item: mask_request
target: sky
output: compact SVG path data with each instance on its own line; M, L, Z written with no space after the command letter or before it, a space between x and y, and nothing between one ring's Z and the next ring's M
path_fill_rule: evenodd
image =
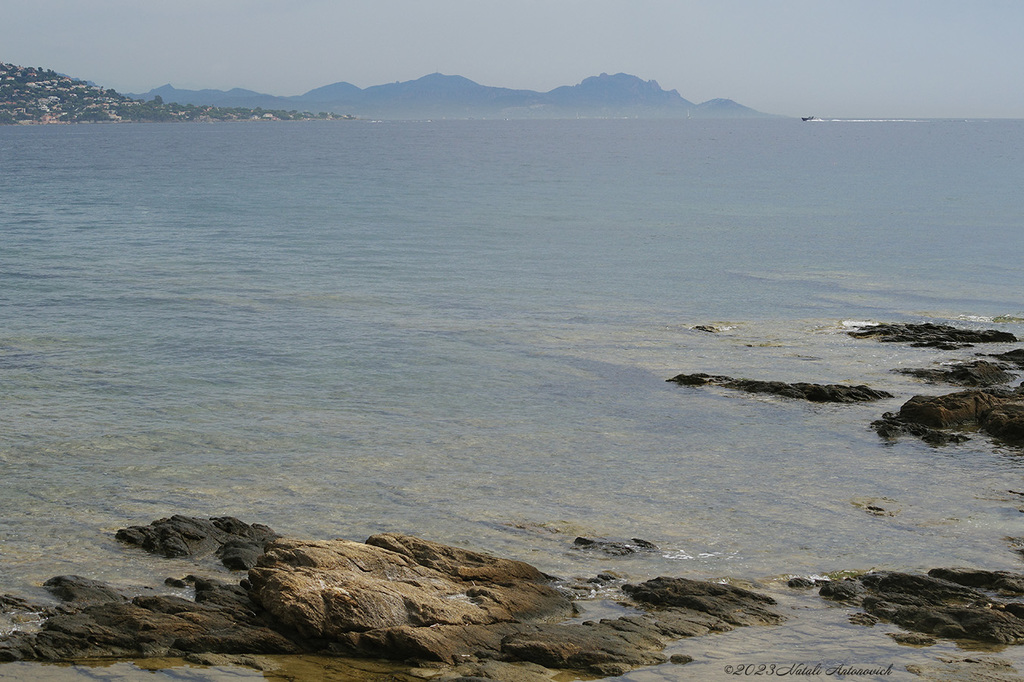
M360 87L415 79L434 72L463 76L484 85L545 91L603 73L626 73L654 81L696 103L721 96L766 113L829 117L1024 118L1024 0L421 0L3 0L0 24L0 62L45 67L125 93L143 93L168 83L186 89L239 87L275 95L294 95L344 80Z

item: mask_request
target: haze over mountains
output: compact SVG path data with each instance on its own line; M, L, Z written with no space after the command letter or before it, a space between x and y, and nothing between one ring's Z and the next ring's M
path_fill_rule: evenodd
M651 118L741 118L772 117L727 99L714 99L698 104L685 99L675 90L664 91L655 80L645 81L629 74L601 75L587 78L577 85L559 87L544 93L533 91L484 86L461 76L436 73L414 80L373 86L363 89L346 82L330 84L296 96L282 97L237 88L229 90L180 90L169 84L131 97L150 100L159 95L165 102L214 106L319 111L353 115L360 118L393 119L460 118L606 118L628 117Z

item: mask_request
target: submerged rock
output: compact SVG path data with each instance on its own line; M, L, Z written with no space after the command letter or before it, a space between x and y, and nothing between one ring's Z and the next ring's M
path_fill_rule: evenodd
M1012 391L1004 389L975 389L938 396L914 396L905 403L897 413L887 413L879 420L872 423L872 427L883 437L892 438L905 434L917 436L932 444L942 444L967 440L962 434L948 432L949 429L977 429L1008 442L1024 442L1024 393L1019 389Z
M258 557L263 553L267 544L279 536L269 527L259 524L247 524L234 517L216 517L208 519L175 515L168 518L160 519L147 526L133 526L117 531L115 538L122 542L139 546L148 551L170 557L216 555L224 565L233 570L246 570L254 566Z
M716 385L752 393L765 393L814 402L827 402L848 403L872 401L893 397L892 394L863 385L857 386L838 384L789 383L778 381L766 381L734 378L727 376L698 373L694 374L680 374L667 380L667 381L689 386Z
M906 670L927 680L946 682L1020 682L1024 679L1009 660L988 656L980 656L976 654L968 655L944 655L931 662L922 664L907 664Z
M854 338L875 338L883 342L902 342L919 347L932 347L949 350L967 347L979 343L1014 342L1018 340L1012 333L996 330L983 330L963 329L947 325L928 323L915 324L909 323L894 323L868 326L847 333Z
M579 549L600 551L611 556L624 556L641 552L658 551L658 547L654 543L638 538L633 538L628 542L622 542L606 540L598 540L582 537L576 537L573 543L574 548Z

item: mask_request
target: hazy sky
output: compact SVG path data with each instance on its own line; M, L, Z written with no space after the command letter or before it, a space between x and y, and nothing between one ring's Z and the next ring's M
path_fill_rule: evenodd
M697 103L721 96L768 113L846 117L1024 117L1024 0L44 0L3 0L0 15L0 61L49 68L123 92L142 92L167 83L188 89L240 87L277 95L294 95L341 80L361 87L416 78L434 72L462 75L481 84L544 91L604 72L626 72L660 84Z

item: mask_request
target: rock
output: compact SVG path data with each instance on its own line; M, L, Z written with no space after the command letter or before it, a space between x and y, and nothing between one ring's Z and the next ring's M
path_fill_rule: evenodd
M930 646L936 643L935 638L918 633L887 633L893 640L900 644L912 646Z
M887 601L904 604L921 605L941 605L950 602L964 603L969 602L987 602L986 595L973 588L935 576L900 572L872 572L859 577L859 582L874 594L883 598Z
M1013 342L1018 340L1013 334L997 330L981 330L963 329L951 326L928 323L918 324L897 323L873 325L848 332L853 338L876 338L883 342L903 342L920 347L932 347L949 350L966 347L978 343Z
M898 414L901 420L934 428L947 428L977 424L984 412L1014 399L1013 395L983 390L970 390L938 396L914 396L901 407Z
M380 534L364 542L275 539L239 586L188 575L172 584L195 586L195 600L168 594L148 594L129 600L106 584L69 575L50 580L47 587L66 600L64 605L35 614L39 627L0 633L0 661L31 660L69 661L87 658L183 657L200 664L240 664L266 669L259 655L311 653L418 662L422 665L450 667L441 677L487 678L520 682L538 682L555 674L539 666L582 671L589 675L615 675L666 660L662 650L673 639L725 631L741 626L782 622L770 597L729 585L666 577L622 587L638 614L586 623L560 623L577 613L571 601L552 579L528 564L397 534ZM200 551L211 551L209 538L181 532L195 526L189 521L175 521L180 537L168 546L200 544ZM0 611L16 612L38 607L24 600L7 596L0 598ZM620 582L611 574L596 579L603 585Z
M953 433L929 427L900 420L897 413L884 413L882 418L871 423L871 427L882 437L888 439L893 439L906 435L917 436L930 445L938 446L969 441L969 437L959 433Z
M572 612L571 602L548 584L546 576L527 564L443 546L408 536L386 535L371 537L366 544L342 540L324 541L277 540L249 573L252 598L264 607L278 622L306 637L351 644L350 634L401 627L424 628L445 625L481 625L529 619L568 617Z
M271 529L261 524L247 524L233 517L217 517L205 519L176 515L152 522L149 526L133 526L117 531L115 538L125 543L139 546L148 551L169 557L200 556L215 553L227 567L233 570L246 570L255 565L256 558L263 553L265 546L279 536Z
M44 587L58 598L65 602L86 603L122 602L129 601L126 597L105 583L73 575L54 577L44 582Z
M212 604L204 604L173 596L135 597L131 602L114 601L86 603L82 608L52 615L36 633L16 633L3 644L13 644L21 650L23 657L41 660L64 661L82 658L182 656L189 652L286 654L302 652L302 648L265 625L251 609L241 612Z
M570 625L539 624L505 637L501 643L501 655L507 660L530 660L552 668L577 669L600 675L620 675L634 667L665 662L664 655L660 653L667 642L675 639L731 630L737 626L778 624L785 618L770 608L776 602L768 596L729 585L678 578L660 577L638 585L625 585L622 590L641 606L656 606L656 610L644 614ZM684 657L676 662L687 662Z
M1016 349L1002 353L989 355L1002 361L1010 363L1024 370L1024 348L1020 349Z
M1018 591L1024 583L1024 575L963 569L933 569L928 575L897 572L877 572L860 576L861 589L845 601L859 605L871 616L894 623L915 633L958 640L969 640L1001 644L1024 644L1024 620L1016 614L1024 611L1024 604L999 601L996 595L984 592L979 587Z
M914 396L901 407L898 413L886 413L881 419L871 424L882 437L891 438L905 434L916 435L930 443L937 444L966 440L963 436L945 433L945 429L979 428L990 435L1012 442L1024 440L1024 393L1003 389L974 389L938 396Z
M923 664L910 664L906 666L907 671L928 680L939 682L1024 682L1023 678L1008 660L993 657L973 655L965 656L961 655L953 656L939 656L936 661Z
M879 618L866 613L860 612L851 615L848 619L849 622L856 625L860 625L866 627L872 627L879 622Z
M577 549L597 550L609 555L616 556L623 556L640 552L649 551L657 551L658 547L654 543L638 538L634 538L629 542L620 542L604 540L596 540L582 537L578 537L574 540L573 547Z
M1016 574L1005 571L991 571L978 569L958 568L937 568L929 570L927 575L966 586L981 589L996 590L1002 593L1015 594L1024 594L1024 575Z
M1009 383L1014 379L1014 375L1007 371L1006 365L980 360L955 364L945 368L900 369L896 372L917 377L932 383L946 383L972 387L986 387Z
M781 616L767 607L775 605L775 600L765 595L727 584L697 581L683 578L659 577L638 585L624 585L622 590L637 602L660 607L679 607L705 613L733 625L773 624L783 621Z
M814 402L826 402L849 403L871 401L894 397L891 394L862 385L857 386L838 384L788 383L777 381L765 381L745 379L736 379L727 376L698 373L696 374L680 374L667 380L668 381L690 386L716 385L752 393L765 393Z
M366 544L339 540L324 542L281 540L273 543L250 574L253 597L282 625L306 638L327 641L335 653L400 659L431 660L454 664L472 656L580 670L599 675L620 674L636 666L658 663L665 658L659 653L669 639L726 630L739 625L777 623L783 618L767 607L775 603L770 598L732 586L665 578L622 589L640 605L661 607L656 613L578 624L559 624L545 621L566 618L573 613L571 602L549 585L550 579L529 565L428 542L411 536L389 534L371 537Z
M979 424L984 431L992 436L1005 441L1016 443L1024 442L1024 403L1015 403L996 406L982 415Z
M819 591L819 595L824 598L835 601L849 601L858 599L865 591L864 586L858 581L850 579L839 581L829 581L822 585Z
M544 625L508 636L501 641L501 653L506 659L531 661L550 668L583 670L602 675L620 675L635 667L659 664L667 660L659 652L664 646L664 641L650 621L620 618L581 625Z

